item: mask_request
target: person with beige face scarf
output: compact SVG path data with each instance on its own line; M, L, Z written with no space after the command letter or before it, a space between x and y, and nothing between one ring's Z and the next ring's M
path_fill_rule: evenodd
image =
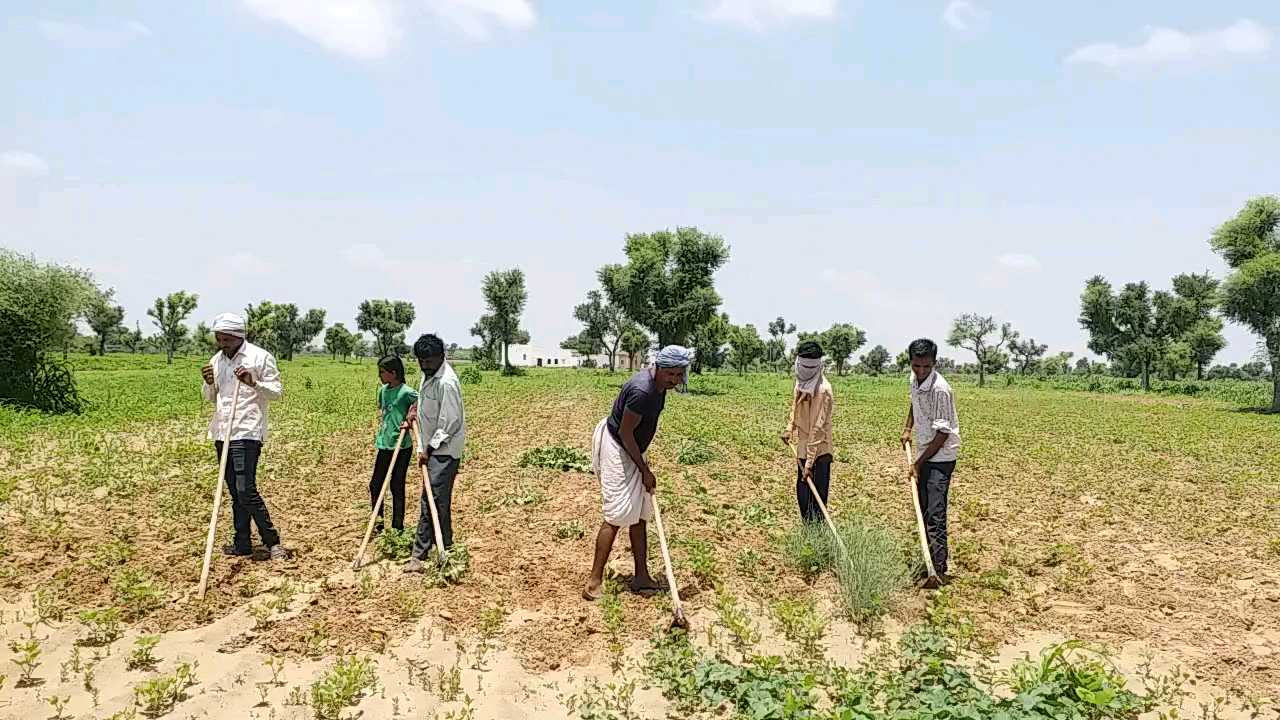
M823 372L823 348L815 341L805 341L798 346L795 367L796 384L787 428L782 435L783 442L793 447L797 461L797 499L802 519L808 522L822 522L822 513L809 488L807 479L812 481L824 505L828 504L832 455L832 419L834 406L833 391Z

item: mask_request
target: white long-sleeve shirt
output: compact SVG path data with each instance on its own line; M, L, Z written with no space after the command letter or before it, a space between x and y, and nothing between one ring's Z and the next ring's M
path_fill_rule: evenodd
M263 441L267 439L268 402L282 397L283 388L275 358L265 349L244 341L233 359L228 359L222 351L215 354L210 361L213 367L215 378L214 384L203 383L202 392L204 399L216 403L215 411L209 423L208 439L222 441L237 384L239 392L234 426L230 434L231 440L249 439ZM233 371L239 367L246 367L256 383L253 387L240 382Z
M418 405L417 430L420 448L430 448L431 454L457 458L462 458L465 442L465 418L459 378L446 360L433 376L423 378L420 384Z
M947 438L930 461L936 463L956 461L961 443L959 423L951 387L941 375L935 371L921 384L911 375L910 396L914 427L915 455L917 461L939 431L947 433Z

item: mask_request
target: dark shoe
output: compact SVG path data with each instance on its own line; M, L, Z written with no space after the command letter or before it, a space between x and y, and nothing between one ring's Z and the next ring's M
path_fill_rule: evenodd
M222 553L227 556L238 557L248 557L252 555L252 549L245 549L239 548L232 544L222 546Z
M939 575L927 577L922 584L922 588L927 589L935 590L947 585L950 584L951 578L944 573L937 574Z
M403 566L403 572L408 573L423 573L424 568L421 560L415 557L411 557L409 561Z
M291 553L280 544L277 544L270 547L270 559L276 561L287 560L291 558Z

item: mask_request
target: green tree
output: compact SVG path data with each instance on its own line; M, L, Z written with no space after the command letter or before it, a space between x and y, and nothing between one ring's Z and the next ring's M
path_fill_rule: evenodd
M877 345L859 359L859 365L866 373L877 376L883 373L890 360L890 356L888 351L883 345Z
M1262 338L1268 355L1273 386L1272 412L1280 412L1280 233L1276 230L1280 222L1280 196L1266 196L1251 199L1240 212L1217 229L1212 236L1211 245L1226 261L1231 271L1221 286L1222 312L1227 318L1247 326Z
M651 337L638 324L629 324L623 333L620 345L620 350L628 355L629 370L635 370L638 358L643 361L651 344Z
M865 332L851 324L845 323L837 323L821 334L820 341L826 354L835 365L837 375L843 375L845 366L849 361L853 353L865 344Z
M765 362L780 370L786 358L786 337L797 332L795 323L788 324L782 316L778 316L775 320L769 323L768 328L770 338L766 343Z
M910 367L910 357L908 351L904 350L894 358L894 367L898 372L902 372Z
M179 290L163 298L156 298L153 307L146 310L159 330L158 341L166 353L168 364L172 364L174 354L188 336L189 328L183 323L195 309L198 303L198 295Z
M145 339L140 329L139 323L135 322L135 330L131 331L125 331L121 337L121 342L130 353L137 353L145 347Z
M1018 335L1007 322L999 327L999 339L994 341L991 337L998 330L993 317L969 313L962 315L954 320L947 342L951 346L969 350L974 353L979 375L979 386L984 386L987 369L998 356L988 354L993 350L1002 353L1002 348L1008 343L1017 339Z
M1080 325L1091 335L1088 346L1091 351L1107 356L1114 365L1121 364L1132 368L1140 375L1143 390L1150 390L1150 372L1167 349L1170 323L1159 318L1149 287L1145 282L1127 283L1119 293L1114 293L1111 284L1100 275L1088 280L1081 298Z
M1009 351L1020 374L1025 376L1039 365L1040 360L1047 352L1048 344L1037 344L1033 337L1025 340L1012 339L1009 343Z
M123 307L112 302L114 298L114 288L102 292L96 293L90 300L83 314L85 320L95 336L96 353L101 356L106 353L108 343L122 337L127 331L122 324L124 313Z
M414 305L406 300L369 299L359 303L356 321L358 330L372 333L374 340L373 350L380 356L408 354L409 349L405 342L405 334L415 317Z
M520 319L528 298L523 272L517 268L504 271L492 271L486 275L482 282L482 293L489 310L487 324L491 342L494 342L501 351L501 361L504 372L510 372L511 368L507 350L510 344L526 342L529 334L520 328Z
M246 306L246 339L270 351L282 360L292 360L295 354L303 349L324 327L325 310L312 309L302 316L297 305L292 303L275 303L263 300L258 306L250 305Z
M766 348L765 344L754 325L748 324L740 326L732 326L728 335L729 351L727 361L741 374L750 369L753 364L764 356Z
M352 353L358 360L362 358L369 357L374 353L374 345L361 333L358 332L353 334L354 340L352 348Z
M1222 335L1223 323L1214 313L1218 301L1219 281L1206 273L1202 274L1181 274L1172 278L1173 292L1156 291L1152 299L1158 315L1166 326L1162 330L1173 342L1168 351L1172 356L1163 363L1172 378L1194 367L1197 379L1203 379L1204 369L1211 363L1214 356L1227 345Z
M722 238L706 234L693 227L645 234L628 234L625 243L626 265L612 264L599 269L599 279L610 301L624 310L629 317L656 335L660 346L686 343L693 330L714 316L722 300L713 287L713 273L728 260L729 251Z
M1047 357L1040 362L1039 366L1045 375L1051 376L1060 375L1066 375L1071 373L1071 359L1075 353L1068 351L1060 351L1059 353Z
M729 341L731 326L726 313L713 316L695 328L691 336L691 346L694 351L694 358L690 367L693 373L700 374L706 369L718 369L724 365L726 358L725 346Z
M98 292L87 273L73 268L42 263L9 250L0 249L0 404L10 404L51 412L77 412L83 407L69 366L52 354L54 350L64 348L74 334L73 320L83 313Z
M218 349L216 339L208 325L203 322L199 322L196 327L191 342L191 349L198 353L215 353Z
M344 324L339 322L329 327L324 338L325 348L335 360L340 359L344 361L355 351L356 336L347 329Z
M584 325L580 333L561 344L561 348L573 350L589 355L603 351L609 358L609 372L615 371L616 357L622 336L628 326L629 320L621 308L610 302L605 301L599 290L588 291L587 301L574 307L574 317Z

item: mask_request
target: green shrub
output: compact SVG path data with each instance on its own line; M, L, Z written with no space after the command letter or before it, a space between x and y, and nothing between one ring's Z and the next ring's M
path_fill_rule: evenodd
M393 560L407 559L411 552L415 534L413 530L388 528L377 537L374 544L377 551L382 558Z
M707 541L696 538L685 542L690 568L700 587L707 589L714 587L719 580L720 574L717 560L711 545Z
M559 540L573 540L580 539L585 536L585 530L581 522L577 520L558 522L554 528L553 533L554 537Z
M152 669L158 662L158 658L152 653L159 641L159 636L155 635L140 636L135 642L135 646L126 660L126 666L128 670L145 669Z
M812 583L820 576L834 565L834 545L831 539L830 533L825 524L815 523L802 523L784 537L782 548L784 557L787 563L802 574L808 583Z
M196 663L181 663L171 675L161 675L135 685L134 689L136 705L142 708L142 714L152 717L157 717L171 712L178 703L187 698L186 691L197 682L195 674Z
M81 644L91 646L100 646L109 645L121 636L121 611L117 608L110 608L94 609L82 611L77 616L80 622L84 625L87 632L86 636L80 640Z
M340 720L345 709L356 705L364 694L371 692L376 688L377 683L374 662L367 658L350 657L339 659L329 671L310 686L311 707L316 720Z
M472 364L463 367L458 373L459 379L462 384L467 385L481 384L483 380L483 376L481 369Z
M162 593L158 581L143 569L134 567L126 567L117 572L111 583L116 603L123 608L125 619L134 620L163 605Z
M716 460L719 456L714 447L700 439L694 439L683 441L676 455L677 463L684 465L696 465L708 463Z
M564 471L574 471L586 473L592 472L591 460L585 452L576 448L557 446L544 447L528 449L522 454L518 462L518 467L538 467L549 468Z
M888 611L893 593L910 586L913 567L913 548L908 542L881 525L860 514L848 514L840 518L837 528L848 552L848 558L836 558L834 568L843 606L849 617L856 622L866 622Z

